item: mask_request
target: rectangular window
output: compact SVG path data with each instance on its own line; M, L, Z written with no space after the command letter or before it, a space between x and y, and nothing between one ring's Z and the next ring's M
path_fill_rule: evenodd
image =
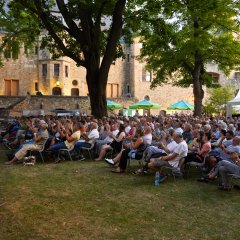
M42 64L42 76L47 76L47 64Z
M240 79L240 72L235 72L235 79Z
M212 72L208 72L209 76L212 77L213 83L218 83L219 82L220 74L218 73Z
M152 73L144 70L142 72L142 81L151 82L152 80Z
M131 86L127 85L127 93L130 93L130 87Z
M19 51L19 44L18 43L14 43L11 49L13 51L11 51L12 53L12 57L14 60L18 59Z
M118 84L112 84L112 94L111 94L113 98L115 98L119 97L118 92L119 92L119 88Z
M119 86L118 84L114 84L108 83L107 86L106 93L108 98L115 98L119 97Z
M60 64L54 64L54 76L56 77L60 75Z
M112 97L112 84L108 83L107 86L107 91L106 89L107 95L107 97L110 98Z
M130 62L130 54L127 54L127 62Z
M68 70L68 66L65 66L65 77L68 78L69 74Z
M38 82L35 82L34 85L35 91L38 92L39 91L38 88Z
M38 46L35 46L35 55L38 55L39 51L39 50Z
M19 94L19 81L17 80L5 80L5 95L8 96L18 96Z

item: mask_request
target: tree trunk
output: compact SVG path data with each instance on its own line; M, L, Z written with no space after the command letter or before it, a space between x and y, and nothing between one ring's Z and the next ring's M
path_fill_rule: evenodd
M204 96L204 92L202 88L202 80L201 75L203 68L203 64L201 54L199 50L200 49L196 49L194 55L194 68L192 72L193 81L193 85L194 103L194 116L196 116L200 117L202 113L202 101ZM194 20L193 24L194 30L194 37L196 42L196 44L199 36L199 28L198 17L195 17Z
M101 118L107 114L106 89L109 71L112 63L116 56L116 51L117 43L120 37L122 29L123 22L122 17L126 2L126 0L118 0L115 5L115 6L112 18L112 24L104 54L102 61L100 61L99 46L98 41L94 41L100 33L101 29L93 34L93 39L91 49L85 56L87 74L86 78L89 92L91 109L91 113L97 118Z
M196 52L195 57L195 64L193 72L193 85L194 103L194 116L196 116L201 117L202 113L202 101L204 96L204 92L202 88L201 70L202 66L201 62L198 57L198 52Z
M99 73L99 69L89 69L88 67L86 77L90 99L91 113L93 115L97 118L102 118L103 116L107 116L107 110L106 95L106 91L107 79Z

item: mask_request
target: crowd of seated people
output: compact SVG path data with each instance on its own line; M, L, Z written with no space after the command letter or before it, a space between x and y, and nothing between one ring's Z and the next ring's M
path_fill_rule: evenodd
M47 116L36 118L17 118L11 121L4 132L1 132L1 139L13 152L6 163L7 165L11 165L23 159L30 151L39 150L44 147L48 154L48 159L56 163L59 163L65 160L65 156L61 154L59 150L67 150L75 160L84 160L84 150L90 149L94 155L96 161L105 160L107 164L115 167L113 173L125 173L129 159L140 159L144 160L144 166L133 173L160 172L160 180L163 181L167 178L163 167L176 168L182 175L185 166L192 162L203 163L201 167L203 175L198 180L203 182L212 181L218 177L223 182L219 189L226 190L230 189L230 174L240 175L239 159L240 153L240 118L231 118L217 117L213 118L205 117L200 118L187 115L157 116L146 117L144 116L126 117L116 116L97 119L92 116L67 116L63 117Z

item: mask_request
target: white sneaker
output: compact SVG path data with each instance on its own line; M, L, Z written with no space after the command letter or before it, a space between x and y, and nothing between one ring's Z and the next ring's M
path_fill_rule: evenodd
M109 165L113 165L111 166L115 165L115 162L111 159L107 159L106 157L105 162L107 162Z

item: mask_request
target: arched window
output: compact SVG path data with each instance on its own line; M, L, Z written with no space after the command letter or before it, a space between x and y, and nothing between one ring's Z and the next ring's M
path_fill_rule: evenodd
M52 95L56 95L61 96L62 95L62 91L60 87L54 87L52 90Z
M72 88L71 91L71 96L79 96L79 89L77 88Z
M150 100L150 97L147 95L143 98L148 101Z

